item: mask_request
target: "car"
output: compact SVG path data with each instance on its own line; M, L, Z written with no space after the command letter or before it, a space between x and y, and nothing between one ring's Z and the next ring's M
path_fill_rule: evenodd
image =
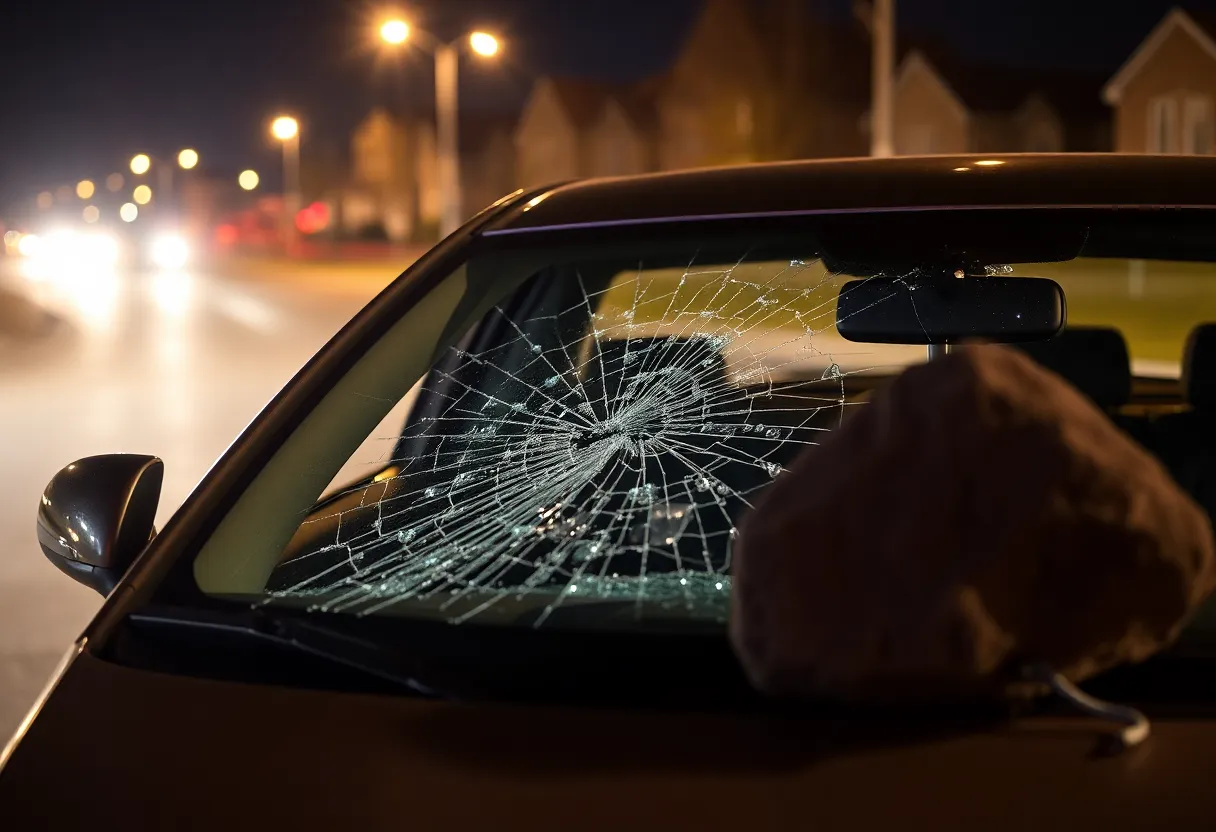
M1159 156L1005 155L789 162L574 182L514 193L487 208L417 261L348 323L259 414L160 531L152 528L164 466L154 455L112 454L76 460L48 484L36 515L40 546L54 565L106 597L0 759L0 817L5 828L575 829L616 828L1205 828L1215 824L1207 777L1216 765L1216 610L1204 610L1164 654L1091 680L1088 691L1144 709L1154 733L1140 748L1095 757L1096 721L1047 701L996 719L966 710L908 710L769 699L749 686L725 636L738 525L765 488L908 365L932 359L966 336L1014 342L1066 378L1163 463L1206 511L1216 507L1213 414L1216 403L1216 159ZM921 335L891 338L882 319L845 316L848 284L880 279L890 292L985 290L983 325L960 309L921 319ZM1028 285L1062 288L1066 304L1017 293Z

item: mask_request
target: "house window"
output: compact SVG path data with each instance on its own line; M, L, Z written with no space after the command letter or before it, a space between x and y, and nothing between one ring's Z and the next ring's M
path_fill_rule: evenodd
M1149 116L1147 150L1151 153L1177 153L1179 149L1178 103L1174 98L1162 96L1153 99L1149 106Z
M1185 99L1183 115L1183 152L1188 154L1209 155L1213 154L1213 108L1212 99L1206 96L1191 95Z

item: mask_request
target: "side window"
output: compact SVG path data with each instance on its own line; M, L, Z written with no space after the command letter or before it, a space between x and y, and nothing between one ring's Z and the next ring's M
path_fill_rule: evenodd
M1200 155L1211 155L1213 151L1213 107L1212 100L1209 96L1190 95L1185 100L1183 116L1183 153Z
M1148 118L1147 151L1151 153L1177 153L1179 149L1179 132L1178 103L1173 97L1161 96L1150 100Z

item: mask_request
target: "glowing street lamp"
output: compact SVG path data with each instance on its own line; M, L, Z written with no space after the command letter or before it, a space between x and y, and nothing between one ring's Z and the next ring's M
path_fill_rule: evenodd
M123 204L119 210L119 215L122 221L129 223L134 221L138 216L138 207L133 203L129 202Z
M146 154L140 153L132 158L129 166L132 173L136 175L143 175L151 168L151 158Z
M490 58L498 54L501 45L496 37L484 31L472 31L468 36L449 43L444 43L425 31L414 29L403 20L393 18L383 21L379 28L380 40L393 47L400 46L409 40L432 52L435 60L438 176L443 207L441 215L441 235L446 236L459 228L462 213L458 151L458 69L460 48L466 42L470 51L481 58Z
M290 116L279 116L274 119L271 125L271 131L273 136L280 141L287 141L297 137L299 132L299 125L297 120Z
M410 27L404 20L396 19L391 19L383 22L380 27L379 32L381 39L385 42L392 45L399 45L403 43L408 39L410 32Z
M150 187L144 183L135 188L132 195L135 202L140 205L145 205L151 201L152 197L152 191Z
M178 153L177 160L179 165L182 169L187 170L193 169L199 162L199 154L193 148L185 148Z
M95 189L94 183L90 180L86 179L79 182L76 187L76 193L79 198L83 200L89 199L93 196Z
M469 34L469 45L473 52L483 57L492 57L496 55L499 49L498 40L492 35L485 32L477 31Z
M260 179L258 174L253 170L243 170L238 177L238 183L241 188L247 191L252 191L258 186Z

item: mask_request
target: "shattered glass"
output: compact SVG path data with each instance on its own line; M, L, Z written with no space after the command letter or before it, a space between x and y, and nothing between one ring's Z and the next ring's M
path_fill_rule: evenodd
M435 364L400 435L385 437L385 454L370 462L380 475L310 514L267 585L267 599L335 612L429 614L455 622L492 619L539 626L571 613L611 616L614 621L680 619L719 623L727 617L732 549L740 518L799 451L820 441L859 400L847 390L850 376L923 358L923 348L849 344L834 333L835 300L841 281L812 258L674 268L572 269L541 274L496 306L465 340Z

